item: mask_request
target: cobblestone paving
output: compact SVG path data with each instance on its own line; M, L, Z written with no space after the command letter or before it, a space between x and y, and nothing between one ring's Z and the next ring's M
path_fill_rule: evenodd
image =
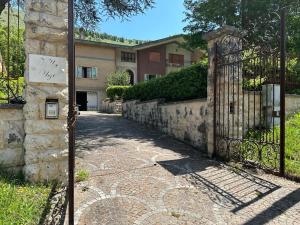
M219 224L299 224L300 218L300 185L274 176L260 173L254 174L239 170L208 159L192 148L157 131L143 127L133 122L125 120L118 116L93 113L87 113L80 116L78 123L77 138L76 169L87 169L90 173L89 180L76 184L75 195L75 224L86 225L176 225Z

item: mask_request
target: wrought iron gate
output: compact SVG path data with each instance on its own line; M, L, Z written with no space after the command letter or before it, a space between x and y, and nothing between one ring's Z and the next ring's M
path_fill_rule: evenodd
M68 194L68 209L69 207L68 216L69 224L72 225L74 224L74 184L75 178L74 180L75 160L75 126L77 113L76 111L75 88L75 59L74 24L74 0L68 0L68 69L69 77L68 75L69 107L68 117L69 145L69 150L68 165L69 169Z
M24 24L23 20L24 14L21 8L21 4L19 0L17 1L8 0L5 4L1 2L3 9L0 10L0 68L0 104L5 104L9 103L14 104L23 104L26 102L21 98L23 90L25 60L24 39L23 35L24 33Z
M285 25L283 16L281 27L281 43L276 46L258 46L248 45L242 37L235 37L228 35L218 42L215 47L216 51L215 66L214 89L214 146L217 155L223 158L240 161L245 163L254 165L272 171L284 174L284 156L285 134L285 74L286 68L285 57Z

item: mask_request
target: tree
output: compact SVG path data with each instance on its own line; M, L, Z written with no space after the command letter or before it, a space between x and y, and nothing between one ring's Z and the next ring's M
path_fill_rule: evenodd
M87 29L94 29L97 24L107 18L118 18L127 19L132 16L138 14L143 13L154 5L154 0L74 0L75 14L75 20L77 26L85 27Z
M231 25L246 31L246 39L250 42L255 44L268 43L273 43L278 42L279 34L279 12L282 7L287 7L289 12L287 22L287 28L289 32L289 47L295 46L291 49L296 54L296 46L300 46L300 40L299 36L300 30L300 16L299 18L300 0L185 0L184 3L186 10L185 14L186 16L185 20L189 24L183 29L189 33L187 40L188 39L191 45L203 44L203 40L199 40L202 34L216 29L223 25Z
M130 76L128 72L118 71L117 72L111 73L111 74L107 76L107 86L125 86L130 85Z
M154 6L154 0L74 0L75 18L76 25L80 27L85 27L85 29L94 29L97 24L105 19L109 17L114 18L119 17L123 19L127 19L131 16L141 13L150 8ZM9 1L9 0L0 0L0 15ZM10 0L11 4L16 4L18 0ZM24 0L20 0L21 5Z

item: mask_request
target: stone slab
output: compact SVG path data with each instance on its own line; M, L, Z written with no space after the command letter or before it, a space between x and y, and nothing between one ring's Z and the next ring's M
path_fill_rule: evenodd
M67 84L67 78L66 74L67 68L67 62L66 58L58 57L54 57L42 55L33 54L29 54L29 82L34 83L42 83Z

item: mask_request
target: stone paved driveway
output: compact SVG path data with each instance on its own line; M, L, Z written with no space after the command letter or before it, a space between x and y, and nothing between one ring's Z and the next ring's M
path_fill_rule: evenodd
M143 127L133 122L125 120L118 116L93 113L81 115L78 122L77 137L77 150L76 169L87 169L90 173L90 178L86 181L76 184L75 197L75 224L86 225L186 225L211 224L300 224L300 185L271 175L253 174L229 167L208 159L192 148L161 133L151 129Z

